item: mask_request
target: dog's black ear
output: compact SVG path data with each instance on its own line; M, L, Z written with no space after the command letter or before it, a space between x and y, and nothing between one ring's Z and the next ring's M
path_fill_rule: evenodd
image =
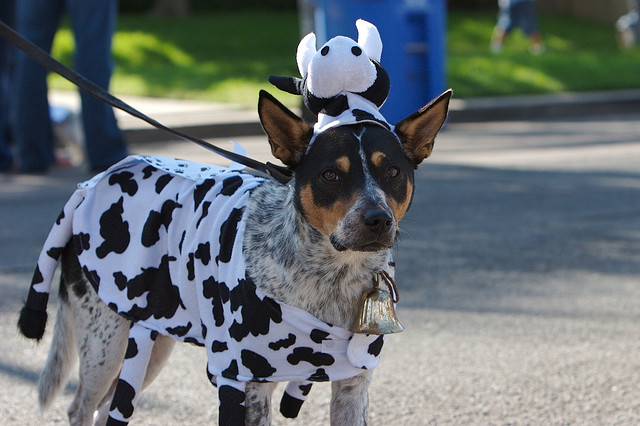
M453 91L449 89L427 105L395 125L395 130L410 158L416 167L432 153L436 135L444 123L447 117L449 102L452 95Z
M300 162L307 148L313 133L313 128L287 108L270 94L261 89L259 97L258 111L261 123L268 137L269 142L271 146L272 154L286 165L293 168Z

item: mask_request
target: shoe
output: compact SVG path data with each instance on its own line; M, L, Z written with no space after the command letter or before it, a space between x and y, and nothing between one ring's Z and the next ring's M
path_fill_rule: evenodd
M541 54L545 52L545 50L544 45L540 44L541 43L531 44L530 50L531 54L536 55L536 56Z
M53 167L58 168L68 168L73 166L73 161L71 155L64 150L60 148L56 148L54 152L54 156L55 160L54 161Z

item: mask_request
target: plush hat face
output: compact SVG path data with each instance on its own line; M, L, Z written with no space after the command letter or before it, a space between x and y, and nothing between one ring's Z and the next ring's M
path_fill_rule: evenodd
M314 76L308 80L308 89L313 95L323 98L330 98L344 91L356 93L365 91L375 83L377 75L376 68L360 47L347 37L338 36L326 43L313 57L308 66L306 75Z

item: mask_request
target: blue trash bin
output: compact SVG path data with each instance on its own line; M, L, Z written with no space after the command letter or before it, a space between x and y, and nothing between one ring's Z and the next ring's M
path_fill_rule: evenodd
M445 83L446 0L308 0L315 6L314 17L314 29L318 42L318 47L334 36L343 35L357 40L356 19L361 18L375 24L380 33L383 44L381 64L389 73L391 84L389 96L381 111L390 122L394 123L414 112L444 91Z

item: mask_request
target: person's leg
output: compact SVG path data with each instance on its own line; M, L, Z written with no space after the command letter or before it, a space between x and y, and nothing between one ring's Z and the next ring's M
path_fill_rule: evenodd
M117 21L117 0L66 0L68 11L71 17L76 43L75 62L77 71L103 88L108 89L113 67L111 44ZM81 95L82 105L82 118L85 136L86 150L90 168L96 170L104 169L127 156L127 149L122 133L118 127L112 108L87 94L82 91Z
M534 54L541 54L544 50L540 33L537 12L535 2L531 1L519 3L518 18L518 24L531 41L531 52Z
M9 146L8 134L9 110L9 98L10 78L12 74L12 62L11 60L12 50L8 43L4 39L0 39L0 171L6 171L11 169L13 165L13 154ZM14 0L4 0L0 2L0 19L10 26L14 26Z
M49 106L47 96L47 70L21 53L17 53L16 58L13 98L15 111L15 120L13 124L13 129L19 154L21 169L25 171L45 171L54 163L54 141L49 112ZM45 51L49 52L58 26L62 8L61 0L18 0L16 4L16 28L24 36Z
M490 47L493 52L500 52L502 48L503 43L512 25L511 21L510 12L508 8L500 9L497 22L493 32Z
M637 44L640 39L640 9L635 9L629 13L630 17L630 30L633 35L633 44Z

